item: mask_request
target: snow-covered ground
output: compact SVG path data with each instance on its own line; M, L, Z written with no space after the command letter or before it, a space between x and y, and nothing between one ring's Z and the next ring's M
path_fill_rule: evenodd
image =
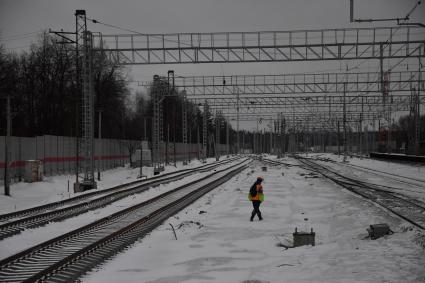
M421 179L425 181L425 164L416 163L418 164L410 163L392 162L388 160L384 161L375 159L354 157L350 157L346 159L347 163L373 169L382 171L390 173L402 175L407 177ZM339 156L335 154L310 154L306 155L304 154L301 156L328 158L337 161L342 162L344 158L342 154Z
M318 161L322 164L332 168L347 176L349 176L369 183L387 186L385 189L408 196L415 199L425 202L425 166L422 164L413 164L384 161L366 158L361 158L357 157L347 158L345 162L343 162L343 155L339 156L334 154L310 154L306 157L316 158L324 160L329 159L336 161L336 163ZM401 175L410 179L400 177Z
M230 181L209 193L175 216L169 219L150 234L82 278L82 282L242 282L246 283L275 282L425 282L425 250L418 242L425 242L424 233L412 228L409 224L372 203L321 178L307 178L306 172L298 167L269 167L267 172L260 171L262 164L255 162L251 167ZM25 230L19 235L0 241L0 259L18 251L67 231L164 192L201 175L198 174L119 201L104 208L92 211L59 223L51 223L43 227ZM0 196L0 212L12 211L46 203L68 197L67 181L73 182L73 176L47 177L44 182L29 184L21 183L12 185L12 197ZM373 160L352 158L348 162L396 174L422 178L425 168ZM265 221L248 222L252 208L247 198L248 188L258 175L264 175L266 199L261 208ZM102 181L97 185L100 189L135 180L140 170L127 168L118 168L102 173ZM312 227L316 233L316 245L285 249L282 245L291 245L294 228L308 232ZM376 240L367 239L366 228L371 224L387 222L395 233ZM177 236L175 241L169 222L175 227ZM167 167L166 172L182 168L181 164L177 168ZM286 159L282 161L295 164L294 159ZM143 171L151 177L152 168ZM321 155L321 157L338 158L333 155ZM198 166L200 162L192 162L190 166ZM367 176L372 181L374 176Z
M196 173L176 181L170 183L157 186L138 194L131 195L120 200L114 202L104 207L89 211L88 212L65 220L60 222L51 222L41 227L26 229L19 234L0 241L0 259L7 257L45 241L83 226L121 210L147 200L195 180L211 174L211 172L205 172L201 173ZM224 168L229 167L238 161L235 161L220 168Z
M148 282L152 283L179 282L383 282L425 282L425 250L416 242L423 241L424 236L409 224L372 203L320 178L305 178L303 169L296 167L285 168L269 167L267 172L260 172L260 164L256 163L249 169L203 197L156 229L149 235L82 278L82 282ZM266 199L261 208L265 220L250 222L251 204L247 199L248 188L259 173L265 177L264 187ZM294 228L308 232L312 227L316 233L316 245L285 249L280 244L291 245ZM395 233L376 240L367 239L366 228L371 224L387 222ZM175 240L169 222L176 228L177 240Z

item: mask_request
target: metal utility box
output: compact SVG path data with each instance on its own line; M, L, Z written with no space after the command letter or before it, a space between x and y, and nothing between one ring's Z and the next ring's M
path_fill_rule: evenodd
M267 171L267 167L265 166L261 167L262 169L262 171Z
M164 166L157 166L159 167L155 167L154 170L154 175L156 175L160 174L160 172L164 171Z
M312 228L310 233L306 232L299 232L298 233L297 228L295 228L295 232L293 234L294 247L297 247L306 245L310 245L315 246L315 231L314 233Z
M136 150L132 155L132 161L131 165L133 168L141 166L140 165L140 160L142 157L142 165L145 166L151 166L152 164L151 150L147 149L139 150L141 149L136 149Z
M389 225L385 223L380 223L382 224L376 224L370 225L370 226L367 230L371 239L376 239L381 237L385 235L391 234L392 232L389 227Z
M25 182L29 182L29 183L41 181L43 180L43 165L41 160L28 160L26 161L25 162L25 174L24 178Z
M83 182L74 183L74 193L83 192L87 190L96 189L97 187L97 186L96 182L87 182L81 181Z

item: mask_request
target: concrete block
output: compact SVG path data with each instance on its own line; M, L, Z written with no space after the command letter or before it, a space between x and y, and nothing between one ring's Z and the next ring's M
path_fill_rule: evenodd
M297 247L306 245L310 245L315 246L315 231L314 233L312 228L311 231L312 232L299 232L298 233L297 228L295 228L295 232L293 233L294 247Z
M376 239L381 237L385 235L392 234L392 232L389 227L389 225L385 223L380 223L382 224L376 224L370 225L370 226L367 230L371 239Z

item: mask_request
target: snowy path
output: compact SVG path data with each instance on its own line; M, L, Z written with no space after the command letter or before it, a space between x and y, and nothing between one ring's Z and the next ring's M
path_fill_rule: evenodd
M226 184L206 195L171 219L127 250L83 278L83 282L235 282L255 279L259 282L423 282L425 278L425 251L413 242L418 232L406 229L409 225L372 204L322 179L308 179L298 174L306 171L295 167L284 169L285 176L279 168L269 167L267 172L260 172L257 165L254 175L247 175L251 169L247 170ZM265 221L248 222L252 205L246 200L247 189L258 173L265 177L266 200L261 208ZM313 228L316 232L316 247L302 247L286 250L276 245L280 242L290 243L295 226L302 230ZM374 241L365 239L368 224L387 222L396 233ZM172 223L176 229L178 240L174 240L168 222Z

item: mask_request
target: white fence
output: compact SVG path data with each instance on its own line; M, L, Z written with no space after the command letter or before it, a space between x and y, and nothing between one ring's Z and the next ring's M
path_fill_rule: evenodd
M55 136L45 135L46 136L28 137L10 137L10 158L9 162L10 174L12 180L21 180L24 175L25 160L42 160L44 169L44 175L55 175L75 172L76 160L82 160L82 156L77 156L76 151L76 139L72 137ZM101 171L123 165L129 161L129 145L137 145L137 141L109 139L103 139L101 140L95 139L95 152L96 166L100 166ZM5 161L5 136L0 136L0 176L3 180L4 175Z
M55 175L75 173L76 160L82 160L82 157L76 155L76 137L70 137L58 136L44 135L46 136L28 137L10 137L10 150L11 154L9 162L10 174L12 181L22 180L24 176L25 160L42 160L44 169L44 175ZM95 166L100 168L101 171L121 166L130 162L130 149L134 150L140 145L140 141L132 140L104 139L99 140L95 138ZM167 154L170 162L174 161L174 152L176 153L176 160L182 160L185 154L183 143L176 143L176 150L174 151L174 144L170 143L167 150L164 142L161 147L161 155L165 162ZM0 183L2 183L4 178L5 158L5 136L0 136ZM188 151L191 159L197 158L201 145L195 144L188 144ZM226 153L226 146L220 144L218 148L221 155Z

